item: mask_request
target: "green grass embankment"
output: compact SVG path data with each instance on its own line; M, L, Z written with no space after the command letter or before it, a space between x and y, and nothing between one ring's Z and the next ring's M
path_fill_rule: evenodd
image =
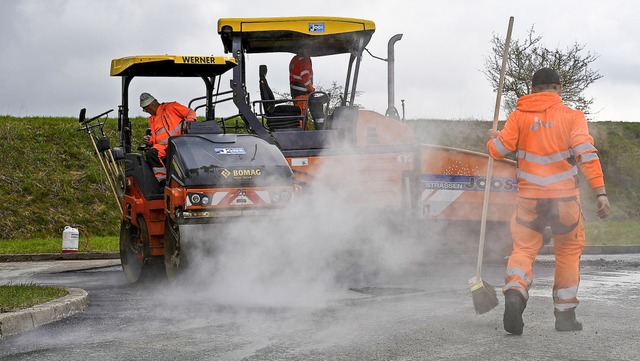
M64 226L75 224L86 226L94 235L112 235L117 233L117 205L86 133L78 131L79 125L76 118L24 118L0 117L0 133L3 139L0 144L0 239L46 238L61 235Z
M605 176L606 188L612 208L607 222L621 222L628 221L635 222L640 220L640 123L620 122L589 122L589 129L597 147ZM416 120L410 122L415 128L419 138L425 143L439 144L481 152L485 152L487 130L491 128L492 122L482 121ZM595 215L596 209L595 195L582 175L580 175L580 189L585 219L589 222L599 221ZM503 127L504 122L499 122L498 130Z
M23 118L0 116L0 240L59 240L65 225L82 225L90 235L92 251L99 237L118 237L119 213L111 190L87 134L76 129L80 128L76 118L27 117ZM635 238L635 224L640 218L640 123L608 122L591 122L589 126L598 148L604 169L612 211L611 217L603 222L596 219L594 197L586 182L582 182L581 188L588 230L593 229L593 238L611 242L598 234L628 229L615 238ZM419 138L424 143L439 144L483 152L487 132L492 122L477 121L415 120L410 122L415 128ZM146 120L142 118L132 119L134 126L134 148L146 128ZM113 147L117 141L115 119L109 119L105 127ZM60 243L52 241L44 241L48 246L59 250ZM108 243L100 248L113 247Z

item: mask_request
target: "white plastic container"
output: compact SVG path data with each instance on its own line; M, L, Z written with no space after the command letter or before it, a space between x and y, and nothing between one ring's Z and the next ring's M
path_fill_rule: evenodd
M78 251L79 239L79 232L76 228L69 226L65 226L64 230L62 234L62 253L69 253Z

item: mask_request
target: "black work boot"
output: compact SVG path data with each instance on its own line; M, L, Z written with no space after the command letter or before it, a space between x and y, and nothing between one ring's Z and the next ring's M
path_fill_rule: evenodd
M522 315L526 307L526 301L523 295L519 292L515 290L510 290L505 293L505 310L503 320L504 329L511 334L520 335L522 334L524 325Z
M567 311L562 311L554 310L554 314L556 319L555 324L555 329L558 331L579 331L583 329L582 323L577 320L575 314L575 309L571 309Z

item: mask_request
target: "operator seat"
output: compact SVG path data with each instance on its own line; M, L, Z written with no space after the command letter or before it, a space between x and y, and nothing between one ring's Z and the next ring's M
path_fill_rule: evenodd
M266 78L267 70L267 65L259 65L259 83L263 112L266 119L267 127L271 130L275 131L283 129L292 129L299 128L303 119L302 113L300 107L289 104L281 104L291 101L289 100L276 100Z
M330 99L329 95L323 92L312 92L308 98L308 105L313 121L314 119L315 129L320 130L325 129L325 119L327 116Z

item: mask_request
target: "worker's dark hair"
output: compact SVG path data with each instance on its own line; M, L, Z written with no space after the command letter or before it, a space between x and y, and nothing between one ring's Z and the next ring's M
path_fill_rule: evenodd
M540 84L532 86L532 93L542 92L551 90L558 91L562 88L560 84Z

